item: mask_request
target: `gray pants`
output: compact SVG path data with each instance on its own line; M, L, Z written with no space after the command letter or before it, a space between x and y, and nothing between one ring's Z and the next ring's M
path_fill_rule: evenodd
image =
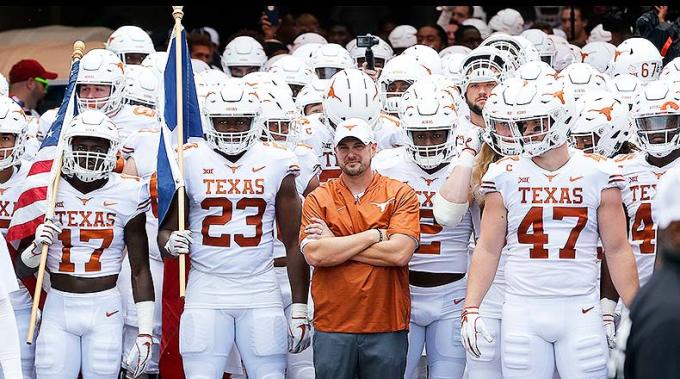
M313 338L314 360L316 379L371 379L376 378L399 379L403 378L406 366L408 346L408 331L381 333L355 334L349 333L328 333L316 331Z

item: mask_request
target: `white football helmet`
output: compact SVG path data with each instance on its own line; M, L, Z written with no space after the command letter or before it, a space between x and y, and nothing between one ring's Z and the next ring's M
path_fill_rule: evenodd
M584 63L588 63L602 73L609 73L610 69L610 65L613 59L616 47L608 42L600 41L598 42L591 42L585 45L581 50L581 61Z
M616 49L613 56L612 69L612 75L617 75L627 73L638 77L644 82L649 82L657 79L661 72L663 64L661 55L653 43L646 39L642 38L631 38L622 42Z
M10 98L5 96L0 96L0 134L13 134L15 138L14 146L10 147L0 148L0 171L9 167L20 164L23 155L25 150L25 143L27 138L28 122L24 112L20 106L15 101Z
M559 72L571 64L574 63L580 62L581 58L579 54L578 57L571 48L569 44L564 45L559 43L556 47L556 57L553 66L554 69Z
M202 60L201 60L193 58L191 59L192 71L194 75L195 75L199 73L210 69L210 67L207 63Z
M534 46L538 51L540 59L544 62L552 66L556 58L557 50L552 39L550 39L546 33L541 30L537 29L530 29L522 32L521 36L529 40Z
M545 80L554 80L557 75L556 71L548 64L542 61L534 61L525 63L518 68L515 73L515 77L517 77L528 81Z
M322 46L312 53L310 60L310 66L315 72L319 79L329 79L338 72L344 69L354 68L355 64L347 50L338 44L330 43Z
M110 117L116 114L120 109L123 103L123 95L126 86L124 64L113 52L105 49L93 49L84 55L80 62L80 67L76 81L76 91L80 91L81 86L86 85L93 85L110 86L110 95L98 98L83 98L78 95L77 100L80 113L88 109L97 109L103 112Z
M206 98L203 109L205 118L208 122L205 131L206 139L211 148L227 155L237 155L245 151L256 142L261 134L261 123L259 119L261 112L261 106L254 88L241 81L229 81L226 86L221 87L219 92L211 92ZM216 123L225 124L229 127L248 128L241 131L232 131L226 132L217 130Z
M384 62L377 67L384 67L385 63L393 57L393 51L390 45L379 37L374 37L378 39L378 44L372 47L371 49L373 53L376 60L380 59ZM351 57L354 61L357 68L361 68L362 64L365 59L366 47L358 47L356 44L356 39L355 39L349 43L347 49Z
M450 161L454 153L458 118L457 107L454 100L448 92L437 88L434 82L426 78L417 82L407 90L404 94L399 115L405 143L405 149L411 159L419 166L425 169L431 169ZM438 132L446 137L443 143L431 145L423 145L423 137L420 132Z
M466 55L473 50L468 47L460 45L452 45L454 46L449 46L443 49L438 53L443 61L447 56L453 54Z
M115 54L126 64L131 64L133 63L128 63L127 54L137 54L142 60L149 54L156 52L152 41L149 35L142 29L136 26L121 26L111 34L106 44L106 48Z
M592 91L581 97L576 104L578 115L570 126L570 141L571 145L588 153L596 153L611 158L618 152L622 144L629 139L632 122L627 104L617 96L605 91Z
M394 28L389 34L388 39L393 49L405 49L410 47L416 45L417 41L417 29L410 25L399 25Z
M611 32L604 30L603 24L598 24L591 30L588 39L585 41L589 44L593 42L607 42L611 41L612 37Z
M462 64L468 54L457 53L453 53L447 55L442 58L443 74L447 77L454 81L458 87L462 87L465 78L462 71L463 69Z
M307 32L309 33L304 33L297 36L293 42L293 45L291 51L293 53L298 50L302 46L309 44L314 44L323 45L328 43L324 37L319 34L311 32Z
M680 89L677 85L663 81L653 81L648 83L639 94L631 110L631 114L636 124L636 129L641 149L654 157L664 157L680 147Z
M536 47L533 42L530 41L522 36L518 35L519 36L513 36L515 40L519 43L522 48L520 57L521 63L525 63L530 61L534 61L541 60L541 57L539 51Z
M396 115L399 110L399 104L402 96L408 87L400 91L390 91L390 85L397 81L403 81L406 85L411 86L417 80L429 75L427 69L416 61L415 58L409 55L400 55L387 62L379 77L378 82L380 89L380 94L383 104L383 111L390 114Z
M300 58L292 56L287 56L282 58L272 65L268 71L282 78L290 87L292 91L293 99L297 96L301 89L305 86L318 78L312 69Z
M262 46L258 41L251 37L247 36L240 36L235 38L227 44L221 59L221 64L224 72L231 76L235 76L232 73L232 67L248 67L256 71L260 71L267 60L266 55Z
M489 28L494 32L501 32L513 35L519 35L524 30L524 20L521 14L513 8L507 8L499 11L492 17L488 24Z
M680 57L676 57L664 66L660 75L660 79L662 79L670 75L680 72Z
M293 51L292 51L291 55L302 59L307 65L311 67L313 53L319 49L326 44L313 43L309 43L302 45Z
M441 59L439 55L435 50L428 46L422 45L416 45L408 48L401 54L405 55L409 55L414 57L418 63L425 67L429 72L431 74L442 74L442 70Z
M507 147L518 148L521 155L528 157L538 156L567 142L569 127L576 115L574 99L562 89L560 84L555 81L538 81L530 82L519 79L511 79L496 87L487 101L483 111L488 133L497 140L493 143L510 141ZM506 136L509 128L510 136Z
M200 106L202 107L206 97L211 92L218 92L220 87L226 85L230 78L227 74L220 70L214 69L209 69L201 72L194 77L195 81L197 97Z
M502 51L508 52L513 61L512 66L518 67L527 60L524 57L522 45L513 37L504 33L494 33L489 38L485 39L479 47L486 46L492 47Z
M36 133L36 139L41 142L43 141L57 117L58 112L58 108L52 108L44 112L40 117L38 121L38 129Z
M462 63L462 72L465 79L463 92L466 92L467 88L470 83L474 83L489 82L493 81L497 83L510 76L515 69L514 60L510 54L506 51L487 46L480 46L469 53Z
M117 154L120 143L118 129L107 115L98 110L85 110L73 119L63 131L62 137L65 142L62 171L65 176L75 177L84 182L90 182L101 179L107 178L116 166ZM77 137L97 138L108 141L108 149L104 152L75 150L73 146L73 139Z
M268 87L257 91L261 107L261 114L260 118L262 123L263 136L269 141L285 144L289 150L294 150L297 144L299 137L296 120L299 115L292 97L288 94L273 87Z
M362 71L357 69L348 69L339 72L331 78L328 88L324 96L323 105L325 115L330 122L333 128L342 122L352 118L359 118L365 121L373 128L378 121L382 105L378 87L369 76Z
M4 75L0 74L0 96L8 96L9 92L9 84L7 80Z
M124 93L124 98L129 105L141 105L153 109L157 109L158 99L158 94L160 87L157 78L150 68L137 65L131 65L126 67L126 89Z
M271 72L253 72L246 75L242 78L245 84L250 86L257 90L263 87L276 87L280 90L292 96L292 91L289 85L285 82L283 78Z
M504 156L510 156L519 155L521 151L521 146L513 139L513 135L510 129L510 113L511 105L507 104L503 97L505 90L511 86L516 87L525 83L525 80L518 78L510 78L493 88L483 108L482 112L485 123L485 129L482 135L484 140L490 148L498 154Z
M153 52L146 57L142 62L142 66L152 69L152 70L159 80L163 81L164 77L165 68L168 58L168 52Z
M637 95L642 91L644 86L642 81L635 76L628 74L620 74L611 79L612 92L620 97L631 109Z
M323 102L323 98L327 91L330 79L317 79L302 88L295 99L295 103L301 116L307 116L306 108L310 105L320 104Z
M592 66L586 63L573 63L560 72L556 79L561 84L566 92L576 99L578 99L586 93L595 90L608 91L609 85L609 79L606 75L599 72Z

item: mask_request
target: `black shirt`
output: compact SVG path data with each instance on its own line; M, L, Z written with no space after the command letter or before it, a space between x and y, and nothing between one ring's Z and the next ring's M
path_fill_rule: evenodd
M641 288L631 307L630 317L632 322L630 333L627 341L624 371L626 379L645 378L661 379L666 378L680 378L680 260L664 256L664 266L655 272L649 282Z

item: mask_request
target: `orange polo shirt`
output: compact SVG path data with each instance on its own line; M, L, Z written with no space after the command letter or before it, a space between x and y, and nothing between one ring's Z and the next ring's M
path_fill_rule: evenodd
M349 260L337 266L315 268L311 284L314 303L314 327L321 332L368 333L401 331L409 329L410 301L408 267L380 267ZM304 231L313 216L325 221L332 232L337 236L345 236L376 228L387 229L389 235L404 234L418 241L420 235L419 204L416 193L405 183L374 173L374 177L363 195L358 202L340 178L332 179L323 184L306 197L303 208L300 241L307 237Z

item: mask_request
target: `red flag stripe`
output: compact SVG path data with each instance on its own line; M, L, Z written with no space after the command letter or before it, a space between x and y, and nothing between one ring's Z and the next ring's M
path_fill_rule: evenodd
M31 167L27 176L30 176L43 173L50 172L51 168L52 168L53 160L49 160L37 161L33 163Z
M20 240L29 236L33 235L38 226L44 221L44 215L41 215L30 221L20 224L16 225L12 225L9 229L7 235L7 241L13 241Z
M47 196L47 186L41 186L28 189L22 193L17 201L17 205L14 208L17 209L23 208L32 204L38 201L46 200Z

